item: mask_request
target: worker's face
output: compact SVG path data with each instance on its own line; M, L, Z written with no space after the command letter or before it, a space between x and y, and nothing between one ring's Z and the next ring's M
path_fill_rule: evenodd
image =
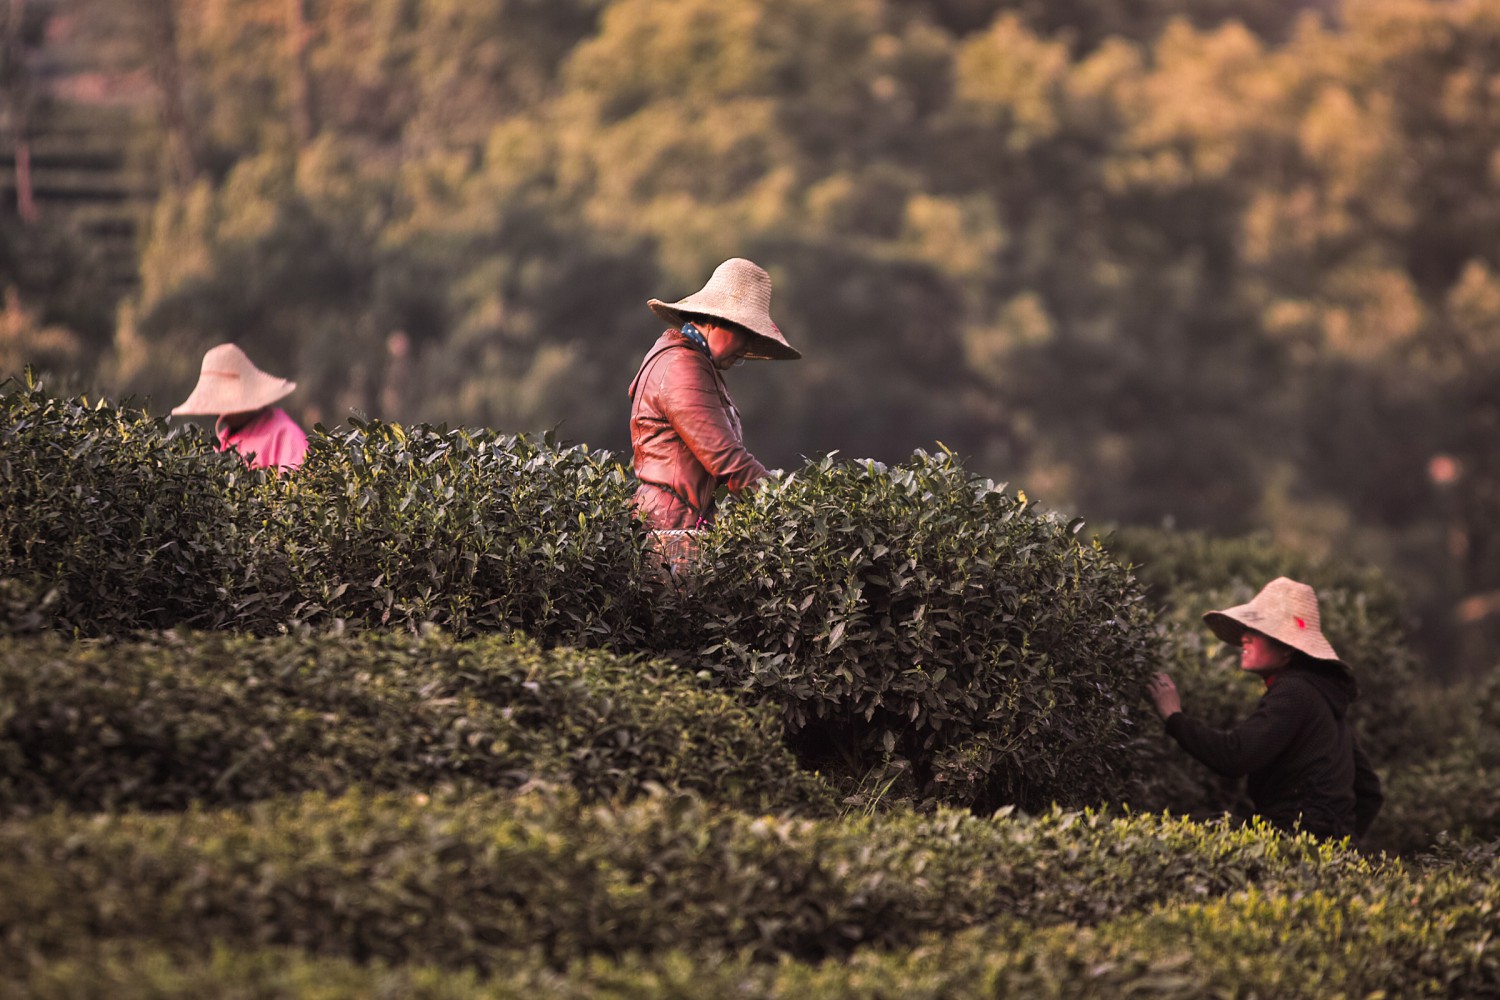
M750 335L742 329L733 326L714 324L709 324L706 329L705 338L708 342L715 367L725 371L743 359L750 346Z
M1242 670L1262 676L1270 676L1285 668L1290 661L1291 653L1286 647L1258 632L1246 629L1240 640L1241 654L1240 666Z

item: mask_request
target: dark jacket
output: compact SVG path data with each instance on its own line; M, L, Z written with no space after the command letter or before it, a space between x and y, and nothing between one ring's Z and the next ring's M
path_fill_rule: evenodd
M737 494L766 475L766 469L744 447L740 420L721 375L708 356L696 348L676 329L666 331L652 348L630 386L631 409L630 426L635 474L642 484L634 500L652 529L692 528L712 517L715 488L721 483Z
M1248 775L1248 791L1257 813L1281 830L1302 829L1324 837L1363 836L1384 802L1379 779L1355 739L1346 712L1358 692L1352 677L1336 667L1326 667L1305 659L1282 672L1270 685L1252 715L1230 731L1219 731L1177 712L1166 720L1166 729L1188 753L1226 778Z

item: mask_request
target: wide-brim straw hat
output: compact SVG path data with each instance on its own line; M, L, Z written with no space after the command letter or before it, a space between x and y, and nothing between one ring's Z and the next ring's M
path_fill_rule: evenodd
M217 415L255 411L282 399L296 388L295 382L270 375L258 369L237 345L223 344L211 348L204 356L198 381L187 399L171 411L173 415Z
M1209 611L1202 616L1210 629L1224 642L1238 645L1247 629L1259 632L1319 660L1329 661L1349 671L1322 632L1318 602L1312 587L1285 577L1279 577L1266 584L1250 602L1220 611Z
M680 327L688 316L702 316L727 321L745 329L753 336L745 358L766 360L794 360L801 357L800 352L790 346L770 315L771 279L766 271L746 258L732 258L720 264L702 289L676 302L669 303L656 299L649 300L648 305L657 315L675 327Z

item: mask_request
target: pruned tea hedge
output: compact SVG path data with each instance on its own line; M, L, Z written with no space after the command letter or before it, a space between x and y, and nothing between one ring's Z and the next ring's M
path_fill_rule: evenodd
M1002 921L944 936L928 935L911 948L859 951L841 962L759 961L743 953L671 951L580 958L558 969L531 953L509 955L502 971L490 976L418 962L393 965L314 957L294 948L215 948L209 954L115 941L12 971L16 1000L196 1000L207 995L270 1000L303 996L329 1000L399 997L405 1000L590 1000L600 997L700 1000L705 997L739 997L772 1000L954 1000L1005 997L1071 1000L1076 997L1199 1000L1204 997L1485 997L1500 989L1500 971L1479 927L1391 905L1392 891L1291 896L1247 892L1221 900L1120 917L1095 927L1060 925L1037 928Z
M248 472L234 458L214 453L205 435L195 426L169 430L165 422L138 410L51 396L40 385L12 380L0 385L0 627L11 632L47 627L97 635L137 628L224 624L232 618L239 582L253 576L253 554L243 537L260 512L252 484L261 474Z
M497 637L466 642L373 633L264 639L208 634L170 635L139 641L65 642L49 636L0 640L0 816L61 806L79 810L168 809L234 804L303 791L338 792L353 786L428 791L452 782L471 787L512 787L537 779L567 783L589 799L630 796L653 784L693 790L748 809L830 811L837 806L815 775L800 770L782 743L779 722L769 710L749 709L668 663L596 652L544 651L529 641Z
M687 794L648 796L629 805L589 806L563 790L515 796L321 796L250 806L248 811L90 817L61 814L0 824L0 957L6 965L66 954L93 940L135 940L170 947L293 945L317 955L495 970L514 951L536 951L552 962L632 951L709 950L809 960L847 955L863 947L908 948L929 933L949 933L999 920L1091 926L1170 903L1200 902L1253 886L1288 897L1356 885L1405 884L1401 870L1382 872L1352 851L1256 829L1213 828L1159 817L1124 818L1055 811L1034 819L900 812L870 820L810 820L726 811Z
M1019 494L969 473L950 454L918 454L901 466L821 460L760 488L752 501L733 506L706 537L677 609L684 645L733 685L780 706L804 756L839 762L852 773L902 766L915 794L986 810L1003 804L1092 803L1113 797L1123 755L1142 718L1141 690L1161 654L1152 618L1129 572L1097 542L1079 538L1081 523L1038 508Z
M306 465L268 503L273 556L302 600L294 610L299 618L316 623L334 618L376 626L413 627L435 622L457 633L518 630L546 641L639 650L652 615L652 593L641 586L644 531L630 516L634 482L618 464L578 447L558 447L553 441L485 432L353 421L347 429L314 432Z
M180 626L229 627L265 634L300 625L442 626L457 634L516 629L543 641L639 650L652 616L650 593L639 586L646 536L630 515L628 475L616 464L585 449L492 432L360 423L338 432L313 430L307 462L293 476L247 471L193 426L173 430L139 410L51 397L42 386L12 380L0 387L0 625L13 632L44 627L97 636Z

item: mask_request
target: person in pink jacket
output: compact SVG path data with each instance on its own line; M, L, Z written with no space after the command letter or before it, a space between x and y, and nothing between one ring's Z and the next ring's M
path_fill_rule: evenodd
M198 382L186 400L171 411L173 415L204 415L217 417L215 428L220 452L234 448L251 468L296 469L302 464L307 450L307 436L285 411L272 405L292 392L297 383L270 375L258 369L237 345L223 344L211 348L204 356Z

